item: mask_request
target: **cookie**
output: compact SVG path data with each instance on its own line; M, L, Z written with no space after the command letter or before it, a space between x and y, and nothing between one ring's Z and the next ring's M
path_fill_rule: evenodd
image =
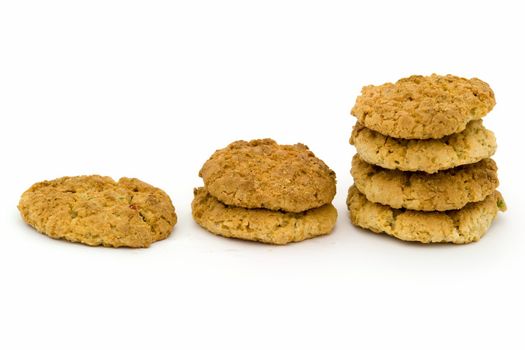
M409 139L422 139L439 138L463 131L470 121L479 119L486 115L495 105L494 93L488 84L476 78L470 79L461 78L451 75L441 76L434 74L430 76L420 76L416 75L401 79L394 84L388 83L377 86L372 85L363 87L361 94L357 99L351 113L366 127L387 136Z
M409 210L399 210L383 205L368 201L365 196L358 191L353 185L349 190L347 201L347 205L350 212L350 219L354 225L379 233L385 233L405 241L417 241L423 243L435 243L446 242L460 244L478 241L486 232L497 214L498 210L505 211L506 207L501 194L496 191L480 202L467 204L463 209L443 212L425 212Z
M402 208L425 211L443 211L463 208L467 203L481 201L494 192L498 185L497 168L496 163L491 159L485 159L480 162L430 174L419 172L405 172L397 170L390 170L369 164L364 161L356 154L352 161L352 174L355 186L364 194L369 201L390 206L397 209Z
M194 220L205 229L217 235L248 240L280 245L303 240L330 233L335 225L338 213L332 204L327 204L320 207L299 213L290 213L265 209L249 209L225 205L219 201L203 188L196 188L194 192L194 199L192 203L192 212Z
M438 139L418 140L411 140L388 137L365 127L359 123L354 126L350 142L355 146L358 153L366 162L390 169L396 169L404 171L421 171L432 173L462 165L474 163L492 156L496 150L496 139L493 133L484 127L481 120L469 122L464 131Z
M147 247L153 242L164 239L169 236L177 220L174 208L168 195L163 191L137 179L122 178L117 182L108 177L94 175L90 176L62 177L51 181L39 182L30 187L21 197L18 207L23 219L37 230L53 238L82 243L90 246L127 247Z
M235 141L223 149L217 150L203 166L199 174L203 179L206 188L212 195L225 204L247 208L260 208L290 212L301 212L327 204L331 202L336 192L336 185L335 174L324 162L319 159L303 144L289 145L280 145L270 139L262 139L249 141Z

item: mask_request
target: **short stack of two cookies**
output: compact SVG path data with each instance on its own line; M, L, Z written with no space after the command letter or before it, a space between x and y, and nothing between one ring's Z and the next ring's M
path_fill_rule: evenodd
M358 151L352 162L352 175L355 183L349 190L347 202L352 223L378 233L383 232L405 241L467 243L479 240L488 229L499 210L505 210L505 205L500 193L496 189L498 185L497 168L495 162L490 158L496 150L496 141L493 133L484 127L481 120L495 105L494 93L487 84L478 79L465 79L449 75L445 76L432 75L427 77L414 76L400 80L396 83L364 87L351 113L358 119L350 140Z
M336 191L335 173L303 144L289 145L280 145L270 139L248 141L235 141L223 149L217 150L203 166L199 174L203 179L205 186L194 190L194 199L192 203L193 218L200 226L217 235L274 244L283 244L295 242L330 233L336 223L337 211L331 203Z

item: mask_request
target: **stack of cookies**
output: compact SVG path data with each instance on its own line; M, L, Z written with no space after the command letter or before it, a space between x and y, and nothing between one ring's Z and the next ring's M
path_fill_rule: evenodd
M204 182L204 187L194 189L192 208L193 219L201 226L212 233L223 236L274 244L283 244L295 242L330 233L336 223L337 211L331 203L336 191L335 173L303 144L289 145L280 145L270 139L248 141L235 141L223 149L217 150L203 166L199 174Z
M402 79L395 83L364 87L351 112L359 120L354 127L350 141L358 150L352 162L352 175L355 183L349 190L347 203L352 223L363 228L379 233L386 233L405 241L467 243L479 240L488 229L499 210L506 210L502 195L496 190L498 183L496 163L490 158L496 151L495 135L483 126L481 118L491 111L495 104L494 94L488 84L476 78L466 79L450 75L440 76L434 74L430 76L413 76Z

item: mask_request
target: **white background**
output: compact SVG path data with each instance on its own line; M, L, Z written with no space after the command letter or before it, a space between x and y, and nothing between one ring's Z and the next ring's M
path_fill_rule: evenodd
M0 209L0 349L195 348L257 349L288 348L428 348L523 348L525 243L523 158L524 14L516 2L406 2L351 2L225 1L188 1L183 3L152 1L1 1L0 6L0 147L2 154ZM350 160L355 150L347 143L355 119L348 114L362 85L379 84L413 74L436 73L482 78L496 91L497 106L484 122L497 135L500 187L509 207L480 242L466 246L409 244L357 229L350 225L344 201L350 181ZM238 139L271 137L282 143L304 142L338 174L338 193L334 202L340 214L336 229L330 236L281 247L224 239L201 230L191 219L192 188L202 184L197 171L214 150ZM81 173L136 177L166 190L173 200L180 221L169 238L144 250L96 248L49 239L24 224L16 208L20 194L36 181Z

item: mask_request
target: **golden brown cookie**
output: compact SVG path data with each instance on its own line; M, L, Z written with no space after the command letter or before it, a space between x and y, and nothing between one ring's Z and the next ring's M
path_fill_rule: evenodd
M396 169L406 171L423 171L429 173L434 173L438 171L476 162L492 156L496 150L496 139L493 133L484 127L480 119L469 123L464 131L438 139L418 140L411 140L388 137L365 127L358 122L354 127L350 141L355 147L362 159L370 163L389 169Z
M303 144L289 145L279 145L271 139L263 139L248 141L235 141L223 149L217 150L203 166L199 174L203 179L206 188L212 195L225 204L247 208L261 208L291 212L300 212L330 203L334 197L336 190L335 174L324 162L319 159Z
M194 220L201 226L212 233L223 236L280 245L303 240L330 233L335 225L338 213L331 203L300 213L289 213L264 209L249 209L225 205L212 196L203 188L198 188L193 191L195 196L192 205L192 212Z
M434 74L430 76L420 76L416 75L401 79L394 84L388 83L377 86L372 85L363 87L361 94L357 99L352 111L352 115L356 116L359 122L368 128L391 137L410 139L420 139L439 138L463 131L470 121L479 119L486 115L495 105L494 93L488 84L476 78L468 79L458 77L451 75L441 76Z
M364 161L356 154L352 161L352 174L355 186L364 194L369 201L390 206L397 209L402 208L426 211L443 211L463 208L467 203L481 201L494 192L498 185L497 168L496 163L491 159L485 159L477 163L462 166L432 174L417 172L405 172L397 170L390 170L369 164Z
M469 204L462 209L443 212L425 212L409 210L400 210L368 201L365 196L358 191L353 185L349 190L347 202L351 220L354 225L379 233L385 233L405 241L416 241L424 243L442 243L446 242L460 244L478 241L486 232L497 214L498 210L505 211L506 207L501 194L496 191L480 202Z
M64 177L53 180L36 183L23 193L18 206L20 213L25 221L39 231L53 238L77 242L92 246L101 245L111 247L147 247L153 242L164 239L169 236L177 220L174 208L168 195L163 191L137 179L121 178L117 183L109 177L93 176Z

